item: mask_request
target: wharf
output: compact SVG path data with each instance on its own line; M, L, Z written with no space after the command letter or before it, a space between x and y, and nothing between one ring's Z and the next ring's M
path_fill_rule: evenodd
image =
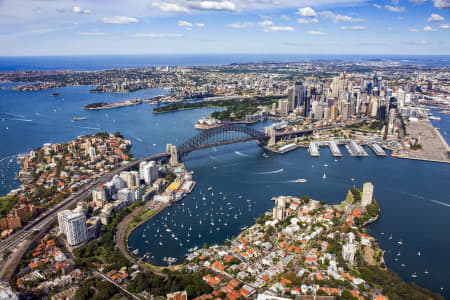
M343 156L339 148L336 143L337 142L331 141L328 144L328 146L331 152L334 157L341 157Z
M385 152L379 144L375 143L369 143L368 145L377 156L386 156L386 154Z
M320 156L319 147L315 142L310 142L309 147L309 151L311 156L314 157L318 157Z
M353 140L349 140L351 141L347 144L346 143L346 147L349 152L351 156L357 157L361 157L368 156L367 152L364 150L362 146L357 143Z

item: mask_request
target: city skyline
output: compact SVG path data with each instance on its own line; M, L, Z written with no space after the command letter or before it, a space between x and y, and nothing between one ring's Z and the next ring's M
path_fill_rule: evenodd
M184 0L162 1L127 1L126 8L120 1L18 1L2 0L0 4L0 42L5 46L0 49L0 56L64 55L139 54L251 53L342 54L447 54L449 45L448 36L450 29L450 2L446 0L373 1L355 0L287 1L248 0L244 1L188 1Z

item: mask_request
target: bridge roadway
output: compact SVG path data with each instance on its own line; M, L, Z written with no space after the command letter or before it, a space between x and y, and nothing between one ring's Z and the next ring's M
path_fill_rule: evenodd
M0 253L4 253L5 251L14 249L23 241L31 236L34 231L39 231L56 218L58 212L62 211L69 208L74 205L79 201L88 197L90 189L100 184L103 184L109 181L116 175L123 171L125 171L138 166L143 161L156 160L169 157L169 154L166 152L148 156L129 163L114 170L108 173L84 186L77 192L71 195L49 211L37 219L16 232L14 234L0 242Z

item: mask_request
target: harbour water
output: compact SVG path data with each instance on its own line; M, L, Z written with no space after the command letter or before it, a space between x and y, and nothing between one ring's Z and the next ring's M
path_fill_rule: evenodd
M238 234L243 226L251 225L257 217L272 207L271 197L281 195L308 195L315 199L335 203L342 201L350 187L370 180L375 186L375 196L382 209L381 218L369 228L371 234L378 239L381 246L386 252L385 258L388 266L408 281L412 281L450 297L450 261L448 257L450 242L446 233L450 225L450 203L449 194L450 166L443 164L378 157L368 148L369 157L354 158L342 147L343 158L335 159L327 148L321 148L319 158L311 158L306 149L299 149L283 155L268 154L268 158L262 157L263 151L254 141L198 151L187 156L185 162L188 169L194 171L194 180L198 183L192 194L164 211L135 230L130 236L129 245L131 250L138 249L141 256L149 251L154 258L149 262L159 265L164 265L163 257L175 257L181 262L188 248L219 243ZM106 131L111 132L120 131L133 142L132 152L138 157L163 151L166 143L180 144L198 132L193 126L200 117L208 115L213 109L203 109L164 114L151 114L152 105L146 104L118 109L98 111L85 111L82 106L89 103L101 101L112 102L128 99L149 97L162 93L162 90L147 90L129 94L92 94L88 92L90 87L68 87L51 91L25 92L0 90L0 195L17 186L14 176L19 166L11 159L17 154L26 152L47 142L62 142L72 140L79 135ZM433 121L443 131L450 131L449 116L440 115L442 121ZM88 117L86 121L73 122L74 115ZM60 92L60 97L51 97L52 92ZM294 181L300 178L307 179L303 184ZM269 123L251 125L260 128ZM413 271L417 273L418 278L412 278ZM397 244L402 239L403 245Z

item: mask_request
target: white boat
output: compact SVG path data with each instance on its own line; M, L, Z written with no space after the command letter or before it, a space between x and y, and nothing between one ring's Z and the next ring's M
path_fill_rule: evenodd
M324 173L322 177L324 179L326 179L326 174Z
M210 185L210 187L208 187L208 190L211 191L213 189Z
M397 242L399 245L403 245L403 241L401 240Z
M167 232L171 232L171 229L167 228L166 230Z
M416 273L414 272L411 276L411 277L416 278L418 277Z
M419 256L421 256L421 252L420 251L416 254Z
M324 167L328 167L328 164L324 164Z
M307 182L307 179L300 178L300 179L295 180L295 182L299 183L303 183Z
M424 274L429 274L429 272L430 271L426 270L425 269Z

